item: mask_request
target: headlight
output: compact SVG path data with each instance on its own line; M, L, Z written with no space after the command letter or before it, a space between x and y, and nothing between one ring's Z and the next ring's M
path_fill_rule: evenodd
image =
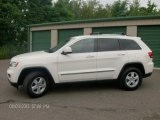
M18 67L16 66L20 63L12 61L11 61L9 66L12 67Z

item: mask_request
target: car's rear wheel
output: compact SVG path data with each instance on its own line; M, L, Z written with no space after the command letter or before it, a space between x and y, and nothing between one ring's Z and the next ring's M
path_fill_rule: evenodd
M120 87L121 87L127 90L135 90L139 88L142 82L142 75L141 71L137 68L136 68L132 67L134 68L129 68L125 69L120 79Z
M34 71L36 72L32 72L28 74L24 80L23 87L27 94L31 97L39 97L45 94L48 88L49 84L48 79L46 75L46 74L43 73L38 71Z

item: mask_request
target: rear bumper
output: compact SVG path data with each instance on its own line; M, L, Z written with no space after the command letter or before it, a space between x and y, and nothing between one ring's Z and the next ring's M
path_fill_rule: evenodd
M148 73L143 76L143 78L146 78L151 76L152 75L152 71L151 73Z

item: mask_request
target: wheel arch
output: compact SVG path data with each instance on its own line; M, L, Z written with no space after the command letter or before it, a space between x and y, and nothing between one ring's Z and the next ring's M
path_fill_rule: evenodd
M118 80L120 78L123 73L124 70L128 68L133 67L137 68L142 72L142 76L145 77L145 70L143 64L139 62L131 62L126 64L125 64L122 68L118 77Z
M48 78L49 78L49 83L50 81L53 85L55 83L54 80L54 79L48 69L44 67L39 67L41 66L37 67L28 67L23 69L20 74L18 80L18 85L23 85L24 79L28 74L34 71L38 71L46 73Z

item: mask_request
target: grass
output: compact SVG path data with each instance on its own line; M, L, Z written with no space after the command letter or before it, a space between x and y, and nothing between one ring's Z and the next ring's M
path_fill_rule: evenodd
M9 59L16 55L27 52L27 48L25 47L19 47L11 45L4 45L6 46L1 46L0 49L0 59Z

